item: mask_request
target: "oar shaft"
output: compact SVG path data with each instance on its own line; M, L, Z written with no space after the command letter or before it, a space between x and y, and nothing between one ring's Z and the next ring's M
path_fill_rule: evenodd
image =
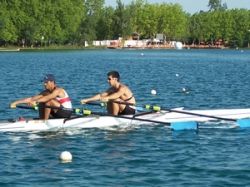
M48 106L44 105L46 106L42 106L46 108L57 109L62 109L63 110L75 112L75 110L78 110L76 109L66 108L62 107ZM23 109L27 109L38 110L39 107L37 106L28 106L22 105L18 105L15 107Z
M228 118L221 117L217 116L210 115L197 113L185 111L178 110L166 108L158 106L145 105L147 106L144 108L150 109L156 111L164 110L170 112L185 114L190 115L196 116L209 118L214 119L227 121L231 121L236 122L236 119Z
M228 118L221 117L209 115L196 113L184 111L176 110L172 109L168 109L162 108L162 110L165 110L171 112L180 113L184 114L197 116L209 118L221 120L227 121L231 121L236 122L236 119Z
M164 110L169 112L173 112L178 113L190 115L202 117L214 119L228 121L236 122L237 121L236 119L228 118L227 118L216 116L204 114L190 112L186 111L182 111L173 109L166 108L158 106L144 105L146 106L137 106L135 107L140 109L138 110L142 110L143 108L149 110L157 111ZM127 102L119 101L111 101L115 103L122 104L131 106L135 106L136 105ZM101 106L104 104L96 103L86 103L88 104Z
M135 115L131 117L127 116L122 116L120 115L118 116L105 113L95 112L91 112L91 114L101 116L109 116L115 118L119 118L124 119L131 120L132 123L133 119L135 121L139 121L152 123L163 124L168 126L173 130L197 130L198 126L198 124L197 123L192 121L186 122L177 122L173 123L160 121L147 119L137 118Z
M218 116L209 115L197 113L190 112L186 111L182 111L173 109L166 108L162 108L158 106L145 105L143 108L150 110L157 111L164 110L170 112L180 113L190 115L202 117L210 118L219 120L230 121L236 122L237 121L236 119L220 117ZM130 105L134 106L135 105L125 102L120 102L114 101L114 102L122 104ZM138 107L141 108L143 107Z
M169 125L172 123L159 121L147 119L137 118L133 116L132 117L120 115L114 115L105 113L97 112L92 112L91 114L95 115L104 116L108 116L116 118L120 118L125 119L134 120L147 122L154 123Z

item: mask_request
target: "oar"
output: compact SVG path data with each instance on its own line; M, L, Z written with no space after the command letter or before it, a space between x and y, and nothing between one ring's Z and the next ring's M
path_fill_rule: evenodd
M21 105L17 105L16 108L26 109L37 110L38 110L38 107L36 106L27 106Z
M106 113L96 112L92 112L91 110L87 110L78 108L70 109L58 107L49 106L45 106L45 107L54 109L58 109L69 110L78 115L78 116L71 118L65 119L65 122L69 120L77 118L86 116L87 115L91 115L108 116L116 118L121 118L125 119L141 121L153 123L163 124L168 125L171 129L176 130L187 130L191 129L193 130L197 130L198 126L198 124L197 123L192 121L188 122L174 122L170 123L168 122L158 121L154 120L137 118L137 116L141 116L143 115L139 115L131 116L133 117L119 115L119 116L114 115ZM24 106L18 106L18 108L33 109L34 109L34 107ZM103 106L103 104L101 103L91 103L92 105L96 105ZM148 114L148 112L144 114ZM81 115L83 116L80 116Z
M198 124L197 123L192 121L186 122L172 122L172 123L161 121L146 119L138 118L138 116L140 116L148 114L148 112L141 114L137 114L131 117L127 116L117 115L119 116L106 113L96 112L92 112L91 110L87 110L78 108L70 109L58 107L49 106L45 106L45 107L55 109L71 110L74 114L80 115L81 114L83 116L79 116L80 117L82 117L87 115L91 115L106 116L110 116L110 117L126 119L140 121L154 123L168 125L171 129L176 130L188 130L192 129L193 130L197 130L198 126ZM17 108L28 109L37 110L38 108L37 106L33 107L32 106L28 106L18 105ZM65 122L69 120L71 120L71 118L68 118L70 119L66 119ZM76 119L74 118L72 118L72 119ZM150 113L152 113L151 111ZM78 115L77 117L78 118Z
M165 111L178 113L190 115L196 116L209 118L214 119L226 121L229 121L236 122L238 126L243 128L250 127L250 118L236 119L222 117L210 115L196 113L185 111L183 111L172 109L167 108L158 106L145 105L145 107L144 108L156 111L165 110Z
M57 109L61 109L67 111L72 111L73 113L77 113L79 111L84 109L76 108L71 108L73 109L69 108L58 107L52 106L48 106L44 105L46 106L42 106L46 108ZM16 108L26 109L37 110L40 108L36 105L37 106L29 106L21 105L17 105Z
M78 108L69 109L69 108L56 107L52 106L46 106L46 105L43 107L54 109L62 109L68 111L73 111L71 112L77 115L77 116L72 117L68 118L67 117L64 121L64 123L67 121L82 117L84 116L81 115L80 117L79 114L81 113L85 115L89 115L91 112L89 110L85 110ZM26 109L37 110L38 110L38 106L29 106L21 105L17 105L16 108Z
M159 123L169 125L171 129L176 130L185 130L192 129L197 130L198 126L197 122L192 121L182 122L170 122L172 123L166 122L158 121L146 119L138 118L136 117L146 115L151 113L155 111L149 111L141 113L136 114L132 117L122 116L121 115L117 116L112 115L104 113L106 114L104 115L111 116L120 118L124 118L134 120L132 119L137 120L154 123ZM101 106L105 106L106 104L107 103L99 102L88 102L90 103L85 103L89 105ZM130 105L134 106L133 104L124 102L116 101L111 101L121 104ZM136 107L136 110L143 111L145 111L145 108L141 107ZM100 113L96 114L99 115L100 115Z
M136 115L132 116L132 117L120 115L114 115L105 113L97 112L93 112L89 110L83 110L83 115L90 115L107 116L117 118L127 119L132 120L140 121L153 123L162 124L169 126L172 130L196 130L198 129L198 125L197 123L193 121L185 122L171 122L173 123L167 122L154 120L138 118L137 117Z
M250 127L250 118L236 119L222 117L210 115L195 113L186 111L182 111L173 109L171 109L164 107L156 106L147 105L143 106L137 106L136 109L142 110L143 108L149 110L157 111L164 110L170 112L180 113L190 115L196 116L209 118L214 119L228 121L236 122L239 127L244 128ZM111 101L120 104L122 104L134 106L135 105L126 102L116 101Z

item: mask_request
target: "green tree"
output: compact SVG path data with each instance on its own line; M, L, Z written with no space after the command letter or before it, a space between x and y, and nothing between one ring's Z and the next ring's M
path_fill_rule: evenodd
M167 40L184 40L188 37L191 42L199 43L204 42L213 44L215 41L222 40L232 46L237 46L242 47L247 46L250 41L250 11L245 9L239 9L227 10L226 2L222 5L221 0L209 0L208 6L210 7L210 11L197 13L192 15L185 13L180 5L176 4L159 3L150 4L145 0L133 0L130 4L125 6L121 0L117 0L117 5L115 8L109 7L104 7L104 0L46 0L42 1L38 0L0 0L0 45L6 45L13 44L29 46L37 46L55 44L77 44L82 45L86 41L112 39L116 39L121 36L125 39L135 32L140 34L141 38L154 38L157 33L162 33L167 36Z
M97 33L96 29L98 28L98 24L97 24L102 14L103 4L104 6L104 0L85 0L84 2L85 14L85 18L82 22L80 27L80 31L83 43L84 41L88 41L89 42L94 40L97 39Z
M145 0L134 0L136 1L132 1L130 5L129 4L127 8L130 16L130 20L131 30L134 32L132 33L136 33L140 35L143 33L141 29L142 26L144 21L143 19L139 19L143 16L141 16L143 13L143 7L144 7L146 3Z
M247 46L249 41L249 34L250 22L249 24L250 16L250 11L245 9L235 9L231 11L231 12L234 19L233 28L232 42L233 44L231 45L235 45L240 47Z
M56 7L55 12L56 10L56 20L58 20L58 27L60 27L61 39L62 42L70 43L74 42L75 35L81 23L81 19L82 21L84 11L83 6L78 6L82 4L82 0L73 0L75 1L69 0L58 0L57 2L56 0L54 7Z
M122 37L124 38L132 33L133 31L131 23L131 19L129 11L128 11L129 9L125 7L125 5L120 1L122 0L117 0L117 6L114 13L113 22L114 38Z
M220 9L222 5L221 4L221 0L209 0L208 5L208 6L210 10L210 11L215 10L219 10Z
M1 7L0 12L0 42L5 45L8 44L12 44L17 41L18 35L16 28L14 24L11 19L11 16L8 10L7 9L7 3L5 1L1 1L0 4Z
M223 3L223 6L221 0L209 0L208 6L210 10L210 11L223 10L227 9L227 4L225 3Z
M1 1L1 10L2 14L0 18L2 27L0 32L2 32L2 40L6 41L10 41L14 42L13 40L28 46L41 44L44 39L44 42L60 44L71 42L74 40L76 32L78 29L82 19L83 19L83 11L82 0L56 0L52 1L48 0L44 1L36 0L11 0L7 1ZM5 32L8 27L9 31ZM8 33L8 36L5 34Z
M157 5L154 5L146 3L142 8L142 12L141 10L138 15L138 19L140 24L138 27L138 32L141 33L142 37L145 38L151 38L155 37L155 34L157 34L158 16L158 12L156 6Z
M113 25L112 27L113 22L114 12L114 8L112 7L108 7L104 9L103 10L101 14L100 18L97 23L96 32L97 38L98 40L102 40L113 39Z
M197 43L199 44L207 39L207 34L206 36L207 30L207 21L208 23L207 14L209 13L201 12L193 15L192 16L190 19L190 24L189 26L192 43Z
M161 4L156 7L156 12L158 9L158 21L157 32L165 34L169 40L180 40L184 38L187 32L187 28L188 18L187 14L183 11L181 6L178 4L167 4L163 3L165 4Z

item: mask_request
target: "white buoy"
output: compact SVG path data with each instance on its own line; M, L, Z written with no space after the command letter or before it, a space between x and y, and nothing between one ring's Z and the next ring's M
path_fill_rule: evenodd
M179 74L176 74L176 77L179 77Z
M185 88L182 88L182 92L186 94L189 94L189 89Z
M60 160L63 162L71 162L72 160L72 154L68 151L63 151L60 155Z
M141 53L141 56L144 56L144 53Z
M176 42L175 44L175 48L179 50L183 48L183 44L180 42Z
M154 95L158 94L157 93L156 90L152 89L154 90L151 90L151 94Z

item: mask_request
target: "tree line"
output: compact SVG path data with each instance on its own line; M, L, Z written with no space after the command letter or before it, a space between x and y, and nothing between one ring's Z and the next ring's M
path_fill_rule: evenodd
M184 42L188 44L201 44L199 43L213 44L217 41L221 41L226 45L234 47L248 47L250 39L250 10L244 9L227 9L226 4L221 5L221 0L210 0L208 4L210 11L201 11L192 15L185 12L179 4L165 3L147 3L146 0L134 0L128 5L123 4L121 0L117 0L115 7L105 6L104 0L6 0L0 0L0 46L16 45L19 46L63 45L75 45L84 46L85 41L118 39L120 37L126 39L134 33L138 33L141 39L150 39L155 37L157 33L164 34L166 41L176 40Z

